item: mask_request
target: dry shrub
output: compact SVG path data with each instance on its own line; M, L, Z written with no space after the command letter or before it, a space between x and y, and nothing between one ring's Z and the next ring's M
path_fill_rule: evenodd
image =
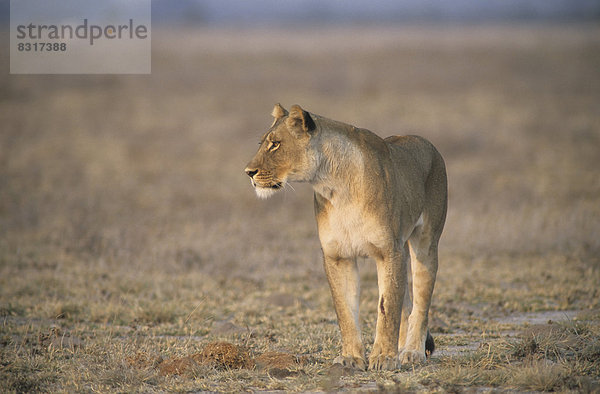
M244 347L225 342L214 342L206 345L200 354L200 362L203 364L211 364L218 368L228 368L232 369L245 368L254 368L254 361L250 356L248 350Z

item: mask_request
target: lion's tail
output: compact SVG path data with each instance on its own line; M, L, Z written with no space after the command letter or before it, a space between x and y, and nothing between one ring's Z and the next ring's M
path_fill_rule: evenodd
M428 329L425 345L425 349L426 357L430 357L433 353L435 349L435 345L434 340L429 331Z

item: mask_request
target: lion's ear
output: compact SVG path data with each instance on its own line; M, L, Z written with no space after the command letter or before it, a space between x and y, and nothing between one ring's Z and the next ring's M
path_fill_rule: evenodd
M315 129L315 124L309 113L305 111L298 105L293 105L290 109L289 116L286 121L286 124L290 129L305 132L309 132Z
M275 105L271 114L275 119L276 120L277 120L287 115L288 115L288 111L283 108L279 103L275 104Z

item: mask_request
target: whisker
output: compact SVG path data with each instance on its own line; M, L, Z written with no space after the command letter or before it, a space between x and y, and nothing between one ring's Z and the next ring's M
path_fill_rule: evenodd
M289 189L291 189L294 193L296 192L292 185L284 181L282 188L287 191L289 185ZM287 192L285 192L284 195L284 200L287 200Z
M291 184L286 182L284 186L285 187L289 186L289 187L295 194L296 190L295 189Z

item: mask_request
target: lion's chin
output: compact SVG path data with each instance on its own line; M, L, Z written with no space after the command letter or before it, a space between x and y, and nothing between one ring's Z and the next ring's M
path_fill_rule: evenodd
M280 188L267 188L255 186L255 191L258 197L262 199L266 199L270 197L276 193L279 189Z
M285 184L285 181L272 183L265 185L258 184L254 179L251 179L251 183L258 197L262 199L266 199L270 197L274 194L279 190L283 188Z

